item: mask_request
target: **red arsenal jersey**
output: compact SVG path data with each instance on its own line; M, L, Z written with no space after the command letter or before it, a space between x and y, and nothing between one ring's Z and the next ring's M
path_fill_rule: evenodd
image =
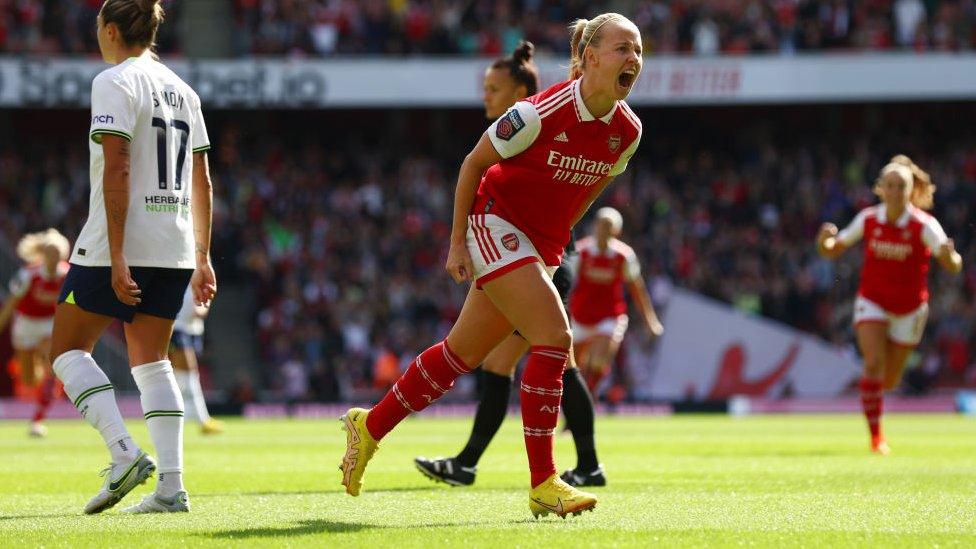
M627 305L624 296L624 283L637 279L640 275L640 267L633 249L619 240L611 239L606 250L601 251L593 237L587 237L577 242L577 279L570 297L570 313L575 322L585 325L594 325L607 318L616 317L627 313Z
M580 94L580 79L554 85L541 93L519 102L489 127L488 136L503 160L487 170L481 181L471 213L476 214L492 213L510 222L527 235L547 265L558 265L568 240L571 222L595 185L603 179L621 174L637 148L641 133L641 122L625 102L619 100L605 117L596 118L587 109Z
M928 300L927 277L930 257L947 239L943 229L935 218L910 204L901 217L893 223L888 221L884 204L863 209L848 226L838 234L838 240L847 246L851 246L863 238L865 242L863 263L858 293L894 315L908 314Z
M61 262L54 275L49 277L42 264L34 264L21 268L9 285L11 294L22 297L15 310L22 315L33 318L46 318L53 317L62 283L69 267L68 262Z

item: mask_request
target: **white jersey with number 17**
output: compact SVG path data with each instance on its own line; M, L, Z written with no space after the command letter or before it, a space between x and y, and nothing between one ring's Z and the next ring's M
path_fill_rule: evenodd
M103 190L105 160L101 144L104 135L120 136L130 142L129 198L123 246L124 255L129 266L177 268L195 268L193 226L191 216L193 153L209 150L210 146L198 95L171 70L154 59L148 51L140 57L133 57L100 73L92 83L92 117L90 133L90 193L89 216L76 242L70 261L83 266L111 266Z

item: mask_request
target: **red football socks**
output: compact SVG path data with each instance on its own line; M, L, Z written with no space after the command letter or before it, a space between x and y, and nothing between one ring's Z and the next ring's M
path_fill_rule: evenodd
M412 362L408 369L393 386L376 406L372 408L366 420L366 427L375 440L379 441L401 421L411 413L423 410L452 388L456 379L472 370L448 347L446 340L426 349Z
M524 436L531 476L531 484L534 488L556 473L553 451L553 434L557 423L562 393L562 374L568 358L568 349L548 346L533 346L530 350L528 359L523 373L520 391Z
M32 421L35 422L43 421L54 398L57 389L55 376L49 374L42 382L38 389L37 402L37 407L34 415Z
M860 388L862 409L868 424L872 438L875 439L881 437L881 426L880 421L883 411L883 391L881 379L873 379L865 377L860 380Z

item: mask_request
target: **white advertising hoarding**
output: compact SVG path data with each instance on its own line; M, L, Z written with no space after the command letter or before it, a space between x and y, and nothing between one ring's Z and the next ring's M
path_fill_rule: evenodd
M682 290L677 290L668 303L664 321L665 328L655 359L657 366L650 382L652 398L668 400L696 399L724 399L735 394L762 397L794 396L799 397L822 397L838 395L860 376L859 364L853 354L828 344L820 339L778 323L738 311L725 304Z
M649 57L629 101L634 106L924 100L964 100L976 98L976 54L857 54L851 55L753 56L701 58L689 57ZM207 108L332 108L355 107L478 107L481 103L481 76L490 59L399 58L374 58L322 60L267 58L240 60L165 60L199 92ZM107 65L91 59L0 57L0 107L88 107L91 81ZM545 86L565 77L565 60L544 57L538 61Z

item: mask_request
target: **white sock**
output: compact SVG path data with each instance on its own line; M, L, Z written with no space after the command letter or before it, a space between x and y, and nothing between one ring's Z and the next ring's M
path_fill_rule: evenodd
M170 496L178 490L182 490L182 475L167 475L171 473L182 473L183 465L182 460L184 404L169 359L133 367L131 371L140 392L141 403L146 419L148 429L156 450L160 480L156 491L165 496ZM170 479L175 479L176 488ZM163 482L164 475L168 478Z
M187 420L194 420L202 423L208 421L210 417L203 394L200 378L198 370L182 370L174 369L174 374L178 385L184 398Z
M181 472L169 472L165 473L160 473L158 477L157 489L156 491L161 495L168 498L172 496L177 492L185 489L183 483Z
M72 350L59 355L53 362L53 370L64 385L65 393L78 409L82 416L99 431L112 456L113 463L126 463L138 457L139 448L131 438L125 426L115 398L113 387L104 373L97 365L90 353L80 350Z

